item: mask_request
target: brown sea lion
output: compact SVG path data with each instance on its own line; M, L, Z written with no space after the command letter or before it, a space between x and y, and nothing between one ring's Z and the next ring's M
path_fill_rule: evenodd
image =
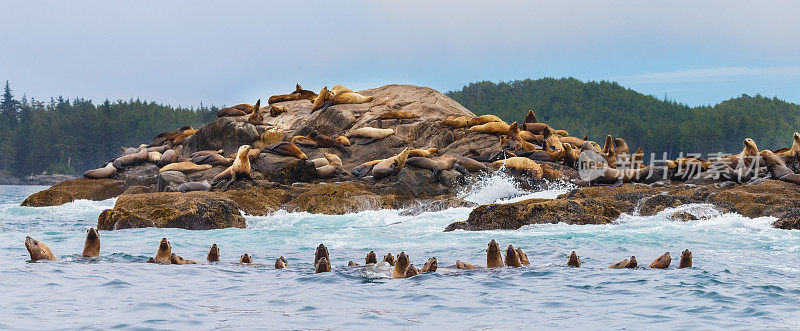
M497 169L504 167L508 169L513 169L527 172L534 179L540 179L543 175L543 171L540 165L534 161L528 158L522 157L512 157L504 160L494 161L493 166Z
M529 110L526 115L525 120L524 118L523 124L526 123L536 123L538 122L534 113L532 110Z
M438 262L436 258L437 257L432 257L427 260L427 261L419 271L420 271L420 273L432 272L436 272L438 268Z
M463 261L457 260L455 265L457 269L467 270L474 269L476 268L471 264Z
M784 161L788 165L794 166L796 164L800 161L800 133L796 132L793 135L793 143L791 148L787 148L776 151L775 150L775 154L779 155Z
M395 261L394 256L390 253L388 253L384 256L383 261L392 266L396 265L395 264Z
M469 116L454 116L450 115L444 120L440 121L441 126L449 127L454 129L458 129L463 128L468 126L469 120L472 118Z
M170 258L171 265L172 264L184 265L187 264L197 264L197 261L184 259L184 258L174 253L171 253Z
M397 259L394 265L392 277L395 278L405 278L406 271L409 267L410 263L410 258L403 252L397 255Z
M89 228L87 232L83 251L81 255L83 257L99 257L100 245L99 232L94 228Z
M375 141L380 140L396 133L394 129L384 129L369 127L363 127L353 130L346 134L346 138L366 138L368 139L358 144L365 145L371 143Z
M203 150L195 152L191 154L190 153L190 158L192 158L200 156L204 156L213 154L217 154L222 155L224 152L223 148L219 150Z
M348 88L341 85L336 85L331 89L331 93L333 96L340 95L341 95L345 93L353 93L354 91Z
M113 165L115 169L120 170L124 168L138 165L147 161L148 153L146 149L143 149L138 152L134 154L125 155L117 158L113 161Z
M365 264L376 264L377 262L377 257L374 251L370 251L366 256L365 260Z
M214 243L210 248L209 252L207 255L207 261L212 262L219 262L220 257L219 253L219 249L217 245L217 244Z
M409 278L420 274L420 270L416 268L413 264L409 264L409 265L404 274L405 279L406 278Z
M473 126L486 124L492 122L504 122L500 118L495 115L488 114L490 115L485 115L474 117L470 119L469 120L467 124L469 127L473 127Z
M282 256L277 259L276 260L274 265L275 269L284 269L289 267L288 263L284 257Z
M190 162L200 165L205 164L209 164L213 166L228 166L232 165L235 159L233 158L229 158L219 154L208 154L210 155L199 156L191 158Z
M290 94L278 95L273 95L268 99L268 103L270 104L287 101L302 100L308 100L312 101L316 98L317 94L311 91L302 89L302 87L298 84L296 84L296 90Z
M382 113L376 119L380 120L387 119L394 119L398 120L409 119L415 119L420 117L420 115L404 111L390 111Z
M283 156L293 157L304 160L308 159L305 153L304 153L295 145L289 142L280 142L267 146L262 149L262 153L266 152Z
M569 167L576 168L577 166L580 155L580 149L573 148L571 144L568 143L563 145L564 147L564 155L563 160L565 165Z
M169 164L177 162L179 157L178 153L174 150L173 149L169 149L162 154L161 158L157 164L157 166L162 167L163 167Z
M628 146L626 142L623 138L618 138L613 139L613 147L615 152L617 156L622 155L627 155L629 154L629 150Z
M264 125L264 117L261 111L260 110L260 99L259 99L254 107L254 109L250 114L248 118L248 123L252 124L253 125Z
M57 260L51 251L48 246L41 242L36 240L29 236L26 236L25 243L26 249L28 250L30 257L33 262L41 260L46 260L55 261Z
M482 163L474 159L462 156L457 154L448 153L443 156L450 157L456 159L456 163L460 165L470 172L489 171L488 167Z
M374 178L378 180L389 176L395 174L401 170L405 165L408 155L408 148L406 148L396 155L392 157L385 159L378 163L373 167L371 172Z
M319 273L330 272L331 270L331 264L327 257L322 257L316 262L315 263L315 273Z
M354 92L347 92L338 94L333 93L332 105L345 104L360 104L367 103L373 101L374 97L372 96L365 96L361 94Z
M312 108L311 113L312 113L324 107L327 102L333 99L333 95L328 89L326 85L315 98L312 102Z
M239 263L242 264L251 264L252 262L252 258L249 254L245 253L240 258Z
M583 144L585 140L575 137L571 137L567 136L569 137L558 137L559 141L563 144L570 144L575 148L580 149Z
M487 134L502 135L509 134L510 126L506 123L501 121L499 122L491 122L484 124L471 126L468 131L470 132L474 132Z
M296 136L292 138L291 143L313 148L336 148L340 150L345 157L349 157L349 153L345 147L345 143L349 146L349 141L346 137L340 136L336 138L332 138L326 135L322 134L315 130L307 136Z
M171 246L169 242L166 238L162 238L159 245L157 252L154 258L154 263L165 264L171 264Z
M531 265L527 255L525 254L521 248L517 248L517 254L522 265L527 266Z
M348 262L348 267L357 267L360 265L352 260Z
M687 249L682 252L680 263L678 268L691 268L692 266L692 252Z
M235 108L229 107L225 108L221 108L217 113L218 118L225 117L244 116L248 114L243 111Z
M314 258L315 264L320 260L320 259L324 257L328 259L329 262L330 260L330 256L327 248L324 244L320 244L316 249L315 254L315 260Z
M800 185L800 174L795 173L786 165L781 157L768 150L762 150L760 154L766 165L772 179L793 183Z
M412 166L423 169L429 170L438 176L441 171L446 170L451 170L456 163L456 159L452 158L440 158L434 159L423 157L410 157L406 160L406 164Z
M621 261L614 264L608 268L612 269L635 268L638 264L634 255L629 258Z
M324 157L320 158L316 158L309 161L313 163L314 163L315 168L318 168L329 164L329 161Z
M486 250L487 254L487 268L496 268L503 267L504 265L498 244L493 238L488 245Z
M175 146L181 145L183 141L188 138L195 134L198 130L193 128L189 127L189 129L181 131L172 141L172 145Z
M667 252L655 259L649 266L649 268L660 269L667 269L669 266L671 262L671 257L669 252Z
M357 179L360 179L369 174L374 166L383 161L383 159L377 159L379 160L374 160L366 162L352 169L351 172Z
M269 108L269 113L271 117L276 117L283 113L285 113L288 109L288 107L280 105L274 105Z
M522 129L537 135L542 135L546 132L551 132L554 130L550 126L545 123L523 123Z
M568 260L567 265L571 267L580 267L581 265L580 259L575 251L572 251L570 255Z
M155 137L149 146L155 147L156 146L161 146L168 143L174 146L181 144L179 143L175 143L176 139L180 139L181 142L187 137L193 134L197 131L190 126L183 126L177 130L169 132L163 132L155 136Z
M92 179L96 179L109 178L116 172L116 168L114 167L112 162L110 162L103 167L96 169L86 171L83 175L84 178Z
M317 178L330 178L335 176L342 171L342 161L337 155L329 153L324 153L325 158L329 164L316 168L317 174Z
M522 266L517 250L515 249L513 245L509 245L507 248L505 258L505 265L509 266L510 267L516 267L518 268Z
M414 157L429 157L433 154L437 153L439 149L435 148L430 148L426 149L415 149L409 150L409 154L408 156L409 158Z
M184 173L190 173L202 171L210 169L214 166L207 164L199 165L189 161L179 162L169 164L159 169L159 172L172 171L178 171Z

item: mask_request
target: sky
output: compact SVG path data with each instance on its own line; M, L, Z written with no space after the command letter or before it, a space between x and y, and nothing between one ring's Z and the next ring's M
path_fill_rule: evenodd
M493 82L546 77L573 77L583 80L612 80L635 90L694 106L712 104L743 94L760 94L800 104L800 2L794 1L495 1L242 1L82 1L3 0L0 12L0 80L9 80L17 97L23 94L40 99L54 96L83 97L97 101L138 98L179 106L232 105L293 91L295 82L312 91L340 83L357 91L394 83L426 86L442 91L457 90L471 82L488 80Z

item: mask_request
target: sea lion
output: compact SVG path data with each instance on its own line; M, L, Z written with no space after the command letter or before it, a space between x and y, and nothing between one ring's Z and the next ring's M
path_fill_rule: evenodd
M43 260L57 261L53 254L47 245L41 242L36 240L29 236L26 236L25 243L26 248L28 251L32 262Z
M225 108L221 108L217 113L218 118L226 117L243 116L248 114L243 111L235 108L229 107Z
M438 176L441 171L446 170L451 170L456 163L456 159L452 158L442 158L432 159L424 157L410 157L406 160L406 164L419 168L429 170ZM463 170L466 172L466 169Z
M636 268L638 264L634 255L629 258L621 261L614 264L609 267L611 269Z
M496 268L503 267L504 265L500 251L499 245L493 238L488 245L486 250L487 254L487 268Z
M191 130L193 128L190 126L184 126L174 131L160 133L154 137L152 141L148 146L152 147L161 146L167 144L174 144L174 139L178 137L182 132L187 130Z
M115 159L113 163L114 168L118 170L122 169L126 167L135 166L140 164L146 162L148 154L147 150L145 148L134 154L125 155Z
M420 118L420 115L411 113L410 112L395 110L397 111L391 111L385 112L379 115L376 119L378 120L391 119L398 120L409 119L413 119Z
M109 178L116 172L116 168L113 166L113 162L110 162L103 167L96 169L86 171L83 175L84 178L92 179L96 179Z
M274 105L269 108L269 113L271 117L276 117L283 113L284 113L289 109L285 106L279 105Z
M383 161L383 159L377 159L379 160L374 160L366 162L352 169L351 172L357 179L360 179L364 177L371 172L372 168L379 163Z
M470 116L454 116L450 115L444 120L440 121L440 125L454 129L458 129L462 128L467 127L469 122L471 118Z
M571 267L580 267L581 265L580 259L575 251L572 251L570 255L568 260L567 265Z
M365 260L365 264L375 264L377 263L377 259L376 255L374 251L370 251L366 256Z
M629 154L629 150L628 146L626 142L623 138L617 138L613 139L613 148L615 152L615 153L618 157L621 155L627 155Z
M153 151L148 151L146 159L146 162L157 164L160 160L162 156L163 155L159 152Z
M530 262L527 255L525 254L521 248L517 248L517 254L520 260L521 264L525 266L529 266L530 264Z
M348 267L357 267L360 265L352 260L348 262Z
M83 251L81 255L83 257L99 257L100 245L100 241L98 231L94 228L89 228L87 232Z
M515 249L513 245L509 245L507 248L505 258L505 265L518 268L522 266L517 250Z
M230 166L234 162L234 158L228 158L222 155L218 154L207 154L209 155L198 156L191 158L190 162L200 165L205 164L209 164L213 166Z
M229 108L237 109L242 111L246 114L249 114L255 111L260 109L260 101L257 105L258 107L248 104L239 104L231 107Z
M342 161L337 155L329 153L325 153L324 155L329 164L316 168L317 174L317 178L330 178L335 176L342 171Z
M308 158L298 147L290 142L284 142L280 142L267 146L261 150L262 153L266 152L283 156L293 157L304 160Z
M327 102L333 98L332 94L328 89L326 85L314 99L312 102L312 108L311 113L312 113L322 108L325 104Z
M329 164L329 161L324 157L320 158L316 158L309 161L314 164L315 168L318 168Z
M409 154L408 156L409 158L414 157L429 157L433 154L437 153L439 149L435 148L430 148L426 149L415 149L409 150Z
M488 114L490 115L485 115L474 117L470 119L469 120L467 124L470 127L486 124L492 122L504 122L500 118L494 115Z
M457 269L467 270L474 269L476 268L471 264L463 261L457 260L455 265Z
M157 166L162 167L172 163L178 162L178 157L179 157L178 153L174 150L173 149L169 149L162 154L161 158L157 164Z
M198 130L191 127L188 127L188 129L184 130L177 134L177 135L172 141L172 145L175 146L181 145L183 141L188 138L195 134Z
M525 119L523 120L523 124L526 123L536 123L538 122L534 113L532 110L529 110L526 115Z
M474 132L481 133L498 135L505 134L509 134L510 126L504 122L500 121L498 122L491 122L479 125L472 126L467 130L470 132Z
M392 157L383 160L375 165L372 169L372 174L375 179L379 180L394 174L400 171L404 166L408 156L408 150L407 146L403 151Z
M680 263L678 268L691 268L692 266L692 252L687 249L682 252Z
M284 257L282 256L277 259L276 260L274 265L275 269L284 269L289 267L288 263Z
M396 265L395 264L395 261L394 256L390 253L388 253L384 256L383 261L392 266Z
M571 137L567 136L569 137L558 137L559 141L563 144L570 144L573 146L572 147L580 149L583 144L585 140L575 137Z
M532 178L536 179L540 179L543 175L543 171L540 165L534 161L528 158L522 157L512 157L507 159L493 162L493 166L497 169L504 167L508 169L513 169L527 172Z
M177 191L183 193L197 191L209 191L211 188L211 184L206 180L200 182L188 182L180 184Z
M172 171L178 171L184 173L190 173L202 171L210 169L214 166L207 164L199 165L189 161L179 162L169 164L159 169L159 172Z
M222 155L224 152L223 148L219 150L203 150L197 151L191 154L190 153L190 158L194 158L200 156L204 156L208 155L217 154Z
M565 165L572 168L576 168L577 166L580 155L580 149L574 149L572 144L566 143L568 144L563 144L564 150L564 155L563 160Z
M264 118L262 113L260 110L260 99L259 99L254 107L254 109L250 114L248 118L248 123L252 124L253 125L264 125Z
M345 147L345 143L349 146L349 140L345 137L332 138L326 135L322 134L315 130L307 136L296 136L291 139L292 143L313 148L336 148L340 150L345 157L349 157L349 153Z
M409 278L420 274L420 270L416 268L413 264L409 264L409 265L404 274L404 278Z
M335 85L331 90L331 94L334 96L341 95L345 93L353 93L354 91L348 88L341 85Z
M327 257L322 256L319 260L315 262L315 273L331 272L331 264Z
M443 156L450 157L456 159L456 163L460 165L470 172L488 171L488 167L479 161L472 158L465 157L457 154L448 153Z
M394 265L392 277L395 278L405 278L405 274L410 264L410 258L402 251L397 257L396 261Z
M560 137L566 137L570 136L568 131L566 130L561 129L557 129L553 131L555 132L554 133Z
M538 135L542 135L546 132L552 132L554 129L551 128L548 124L544 123L523 123L522 129L523 129L532 133Z
M361 94L354 92L346 92L338 94L333 93L333 98L328 101L326 101L321 110L324 111L329 107L334 105L345 104L360 104L367 103L373 101L374 97L372 96L365 96Z
M217 244L214 243L210 248L209 252L207 255L207 261L210 262L219 262L220 257L219 253L219 249L217 245Z
M314 258L315 265L323 257L330 261L330 256L327 248L324 244L320 244L316 249L315 254L315 260Z
M237 155L232 165L212 179L211 185L213 186L226 180L227 180L222 189L224 191L232 183L237 180L240 180L249 177L251 167L249 157L250 145L241 145L238 150Z
M779 155L787 165L791 167L794 171L798 171L799 164L800 160L800 133L796 132L793 135L793 143L791 148L785 148L774 152Z
M239 263L242 264L251 264L252 262L252 258L249 254L245 253L240 258Z
M742 151L738 154L733 155L720 159L723 163L734 169L741 168L752 168L753 161L758 162L760 154L757 146L754 141L750 138L746 138L743 142L744 147Z
M795 173L784 163L783 159L769 150L762 150L760 154L766 165L772 179L793 183L800 185L800 174Z
M438 268L438 262L436 258L437 257L432 257L427 260L427 261L419 271L422 273L432 272L436 272Z
M287 101L302 100L304 99L312 101L316 98L317 94L311 91L302 89L298 82L295 91L289 94L279 95L273 95L268 99L268 103L270 104Z
M172 264L184 265L187 264L197 264L197 261L184 259L184 258L174 253L171 253L170 258L171 265Z
M163 264L171 264L171 246L169 242L166 238L162 238L155 256L153 259L154 263Z
M382 129L370 127L362 127L349 132L346 135L347 138L367 138L367 140L359 144L364 145L371 143L375 141L380 140L396 133L394 129Z
M649 266L649 268L660 269L667 269L669 266L671 262L671 257L669 252L667 252L655 259Z

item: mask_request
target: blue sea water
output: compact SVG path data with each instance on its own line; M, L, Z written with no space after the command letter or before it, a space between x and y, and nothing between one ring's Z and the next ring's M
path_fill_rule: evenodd
M87 261L76 256L82 249L86 229L95 225L100 211L112 207L115 201L77 201L57 207L28 208L18 205L28 195L45 187L0 185L0 329L209 329L214 328L257 329L398 329L424 328L457 329L564 329L800 329L800 232L770 228L771 218L750 219L736 214L721 214L708 205L691 205L678 208L707 218L697 221L679 222L668 219L672 210L648 217L624 215L611 225L531 225L515 231L441 232L450 222L467 219L471 208L459 208L404 217L396 210L369 211L339 216L279 212L267 217L247 217L247 228L200 231L148 228L101 232L101 258ZM349 260L361 263L370 249L379 254L406 252L419 268L430 257L437 257L441 269L458 259L485 266L485 247L492 238L504 248L510 243L525 250L533 264L528 268L441 272L407 279L388 279L388 267L371 270L347 267ZM532 197L553 197L564 190L524 192L499 175L487 178L464 196L479 203L519 200ZM188 259L203 260L211 243L220 245L222 262L215 265L156 265L143 262L155 254L161 237L169 238L175 252ZM635 254L643 267L668 250L673 256L673 265L667 270L609 270L607 266ZM30 263L23 241L29 235L47 244L60 261ZM329 248L334 268L332 273L313 274L314 248L322 242ZM688 248L694 252L694 268L676 269L681 250ZM570 251L577 250L584 265L580 268L565 267ZM271 267L279 255L287 259L292 268L278 271ZM242 253L252 254L255 265L246 266L235 264Z

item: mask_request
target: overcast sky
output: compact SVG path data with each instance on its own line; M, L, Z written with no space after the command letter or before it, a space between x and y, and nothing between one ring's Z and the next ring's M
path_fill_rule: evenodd
M800 1L562 1L545 2L524 1L320 1L265 2L261 1L14 1L4 0L0 12L0 80L9 80L16 94L41 98L53 96L85 97L93 100L139 98L177 105L250 103L273 94L293 91L295 82L317 92L322 86L340 84L359 90L394 83L422 85L442 91L459 89L470 82L570 76L585 80L613 80L638 91L693 105L712 104L744 93L776 96L800 104Z

